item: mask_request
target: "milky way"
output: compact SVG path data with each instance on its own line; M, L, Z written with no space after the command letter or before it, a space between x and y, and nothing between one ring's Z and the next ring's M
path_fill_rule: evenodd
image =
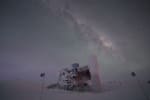
M121 60L125 60L126 59L122 56L121 52L117 46L113 43L112 44L111 38L107 35L103 33L99 30L92 26L90 22L88 21L84 15L83 13L82 16L80 12L76 12L72 10L72 4L71 0L45 0L44 3L48 3L48 5L51 11L56 14L64 18L65 21L66 19L66 22L71 23L75 30L78 30L80 35L82 37L88 42L88 47L90 51L94 53L102 50L103 48L106 51L111 52L111 55L114 56L118 56ZM79 6L75 5L75 9L76 8Z

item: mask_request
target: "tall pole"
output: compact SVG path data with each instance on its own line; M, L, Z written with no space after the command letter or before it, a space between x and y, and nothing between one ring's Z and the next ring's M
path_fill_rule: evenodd
M144 89L141 83L140 84L140 80L136 77L136 73L135 72L131 72L131 74L135 79L143 95L146 99L147 100L149 100L149 97L144 90Z
M44 91L45 86L44 88L45 84L45 73L41 73L40 75L41 79L41 87L40 96L40 100L41 100L43 99Z

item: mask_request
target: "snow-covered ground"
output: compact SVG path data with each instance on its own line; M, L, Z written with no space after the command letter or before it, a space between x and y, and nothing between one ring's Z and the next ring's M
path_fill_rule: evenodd
M114 84L110 82L106 82L104 86L106 88L107 86L107 90L98 93L92 92L84 92L66 91L57 89L53 89L49 90L45 89L43 94L42 96L42 100L147 100L140 89L136 84L136 83L132 81L133 82L126 82L122 83L121 81L120 85L115 83ZM18 80L14 81L4 81L0 82L0 96L1 100L40 100L41 92L40 83L36 82L37 83L30 81L25 81ZM148 87L146 88L145 89L145 93L147 93L147 95L150 95L150 86L146 85L147 84L143 84L141 85Z
M144 95L140 87L137 85L136 80L129 75L133 71L137 73L137 77L141 83L146 95L150 95L150 85L146 83L149 79L150 73L150 49L149 45L150 41L149 37L150 29L150 22L149 3L144 0L139 0L132 2L129 0L120 1L122 0L0 0L0 16L0 88L0 100L40 100L41 91L40 72L46 72L46 86L57 81L58 72L63 68L68 67L74 62L78 62L81 66L88 65L89 63L90 56L94 54L97 56L100 67L98 70L104 90L100 93L86 92L76 92L59 90L57 89L44 91L43 100L116 100L147 100Z

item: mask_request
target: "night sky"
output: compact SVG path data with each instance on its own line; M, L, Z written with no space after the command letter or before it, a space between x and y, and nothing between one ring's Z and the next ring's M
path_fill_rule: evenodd
M134 71L137 72L138 78L145 81L150 79L150 45L149 47L150 39L150 4L149 0L0 0L0 83L8 83L4 81L10 81L17 82L18 80L27 81L39 82L40 78L39 76L41 72L46 72L47 80L48 83L55 82L58 74L58 71L63 68L68 67L75 62L79 62L81 66L89 64L89 59L91 55L97 55L100 66L100 72L102 80L130 80L130 72Z

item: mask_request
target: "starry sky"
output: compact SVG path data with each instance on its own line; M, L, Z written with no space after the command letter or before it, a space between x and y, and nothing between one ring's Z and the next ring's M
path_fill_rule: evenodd
M40 72L47 72L49 82L56 80L57 73L61 68L68 67L75 62L79 62L81 66L89 64L89 59L90 55L95 54L98 58L100 65L101 71L100 69L101 76L103 80L120 79L125 79L130 77L130 72L133 71L137 72L142 79L147 78L148 80L150 69L150 61L149 63L150 55L150 45L149 47L150 40L149 36L150 30L150 6L149 0L0 0L0 80L38 80Z

